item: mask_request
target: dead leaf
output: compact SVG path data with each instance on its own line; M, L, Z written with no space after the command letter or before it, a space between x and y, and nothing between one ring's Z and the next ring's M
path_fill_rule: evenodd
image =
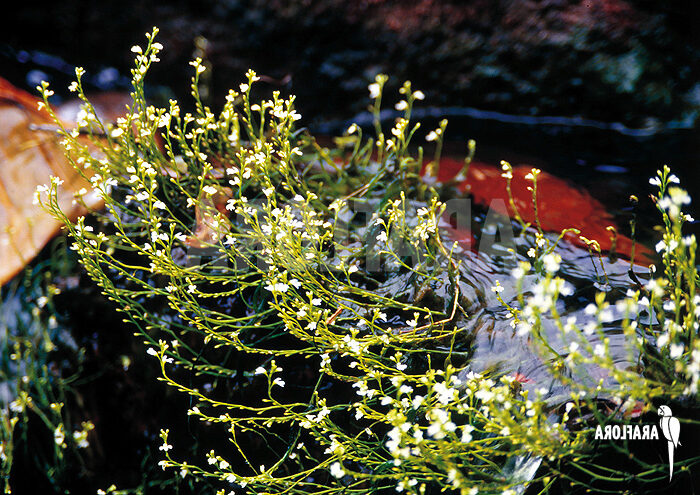
M36 108L39 99L15 87L0 77L0 284L4 284L21 270L45 245L57 232L61 224L34 202L36 186L49 183L51 176L56 176L64 181L59 191L58 201L62 209L73 219L86 211L74 202L74 194L82 188L90 189L89 185L72 166L65 156L57 133L53 131L54 124L47 111ZM86 194L83 199L90 208L101 207L101 200L94 195Z
M612 216L601 203L585 191L570 184L566 181L542 171L538 177L537 201L539 218L543 231L558 232L572 227L580 230L582 236L598 242L602 251L609 252L613 247L612 233L607 228L612 225L619 231ZM513 217L514 213L509 204L505 178L501 176L502 170L497 166L476 162L472 162L469 168L467 180L459 184L462 190L469 190L475 202L486 207L493 207L500 213ZM514 168L511 188L515 205L524 221L534 223L536 218L532 200L532 193L526 188L533 183L524 177L533 169L525 164ZM463 162L448 158L443 158L440 163L440 180L448 180L463 168ZM617 233L615 251L619 254L629 259L632 251L632 239ZM635 262L647 264L652 263L652 251L643 245L636 243ZM574 244L585 248L587 243L578 236L570 232L565 238Z

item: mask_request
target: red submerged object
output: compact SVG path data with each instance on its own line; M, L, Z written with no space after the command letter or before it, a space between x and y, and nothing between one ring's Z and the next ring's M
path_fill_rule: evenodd
M537 177L537 211L542 229L551 232L560 232L565 229L575 228L581 231L580 236L570 232L564 237L573 244L583 247L588 247L581 236L598 242L602 251L609 252L613 247L613 236L607 227L612 226L619 231L612 216L601 203L584 191L573 186L566 181L543 171ZM492 207L502 214L514 217L515 213L510 203L506 187L507 181L502 175L501 167L473 161L469 167L467 179L458 186L464 191L469 191L475 203L487 207ZM511 186L513 201L523 221L535 224L535 211L532 199L532 192L527 188L532 185L532 181L524 177L533 170L530 166L522 165L513 168ZM464 162L450 158L443 158L440 162L438 179L442 181L451 180L462 168ZM633 243L632 239L617 233L615 250L617 254L631 259ZM635 261L647 264L651 263L651 250L638 243L635 246Z

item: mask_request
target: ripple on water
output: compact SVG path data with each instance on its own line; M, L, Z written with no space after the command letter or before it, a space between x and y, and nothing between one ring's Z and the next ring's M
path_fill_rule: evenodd
M510 272L520 261L533 261L525 254L534 243L530 236L517 236L511 257L491 256L465 249L460 250L458 257L460 261L462 301L468 301L467 315L460 318L457 325L464 329L461 348L471 356L466 371L491 372L498 374L518 374L524 389L533 391L546 389L544 397L551 405L558 405L570 399L569 389L553 375L546 357L536 351L528 335L520 335L512 325L508 310L504 308L491 288L498 282L503 289L500 294L504 301L515 307L519 307L516 283ZM558 275L566 281L573 291L571 295L559 298L556 309L563 321L574 316L580 329L596 317L586 314L585 308L593 299L595 292L605 289L612 314L600 333L592 332L585 337L593 350L605 338L609 339L610 354L615 365L621 369L637 366L635 349L631 349L622 330L623 315L618 312L613 303L637 284L630 276L630 262L621 260L614 261L604 258L592 257L586 250L561 240L556 252L563 257ZM608 371L593 365L581 365L569 371L569 376L584 385L596 385L602 378L604 387L614 386L615 382ZM575 340L563 334L549 313L543 317L542 331L554 351L564 356L570 352L570 345ZM523 286L525 297L532 296L532 289L537 281L537 275L525 275ZM634 265L635 276L643 283L649 277L648 270ZM556 236L547 234L549 240L556 241Z

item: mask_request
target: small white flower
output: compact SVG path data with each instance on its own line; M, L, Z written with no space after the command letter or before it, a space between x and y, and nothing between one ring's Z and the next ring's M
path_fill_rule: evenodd
M543 257L543 262L546 270L550 273L555 273L559 270L560 266L561 258L558 254L553 253L549 253Z
M377 83L373 83L368 86L368 87L370 94L370 98L375 99L380 95L381 88L379 84Z
M425 99L425 95L422 91L418 90L413 93L413 97L417 100L423 100Z
M597 311L597 307L595 304L591 303L589 304L588 304L584 310L584 313L587 315L595 315Z
M678 206L691 203L691 199L685 190L677 187L669 187L669 193L671 200L674 204Z
M330 473L333 477L338 478L342 478L345 474L345 472L340 462L334 462L330 467Z
M677 359L681 357L684 351L684 348L683 344L671 344L669 350L669 356L673 359Z
M398 393L401 394L407 394L407 395L412 393L414 389L410 386L405 384L400 386Z
M408 103L404 100L400 100L400 101L396 103L395 108L398 111L402 111L407 109L408 107Z
M274 284L269 284L264 288L267 290L274 293L275 292L281 292L283 293L287 291L289 287L288 285L284 283L279 282Z
M598 324L594 321L588 321L584 326L583 331L585 335L591 335L597 330L598 326Z
M461 440L463 443L467 443L471 441L472 439L472 434L471 434L474 429L474 427L470 425L466 425L462 427L462 433Z
M658 206L664 210L668 210L672 205L671 199L669 197L665 197L658 201Z
M511 274L514 278L519 280L525 276L525 272L523 268L519 266L519 267L514 268L511 272Z
M602 322L606 323L614 321L614 314L612 310L608 308L609 309L605 309L600 313L599 317L601 321Z
M570 296L574 293L574 289L573 285L568 282L563 282L559 291L560 295L565 296L565 297Z

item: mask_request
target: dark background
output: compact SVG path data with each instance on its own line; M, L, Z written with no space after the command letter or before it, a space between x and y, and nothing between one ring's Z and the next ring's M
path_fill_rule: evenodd
M396 90L406 78L426 93L424 132L428 131L444 114L450 117L447 140L459 143L452 150L463 155L465 138L477 140L477 159L496 162L501 159L532 163L583 184L614 209L632 193L645 194L646 179L667 162L694 193L700 141L696 125L700 108L700 37L697 33L700 3L690 0L655 1L641 0L503 0L446 1L336 0L117 1L89 2L68 0L60 2L26 2L14 6L0 22L0 76L31 91L42 78L52 82L59 101L72 77L75 64L88 69L88 91L129 90L128 75L134 59L129 47L144 43L144 33L158 25L163 46L162 59L149 76L150 94L155 104L176 96L186 107L192 68L187 63L197 55L206 59L210 103L216 109L230 87L237 87L249 67L262 75L261 93L276 90L297 95L297 106L305 124L318 133L339 133L369 105L367 86L378 72L390 74L387 102L389 109L398 98Z
M212 68L212 91L216 101L240 80L249 66L273 79L289 81L280 85L297 95L300 109L311 117L344 116L362 110L368 82L380 71L392 75L394 88L407 78L428 94L428 103L438 106L466 106L512 114L578 116L609 122L618 121L632 127L659 128L672 122L685 127L694 123L700 104L699 49L697 32L700 10L698 2L677 0L662 2L639 0L535 0L415 1L366 0L351 2L336 0L250 0L153 2L123 1L85 2L70 0L59 2L26 2L12 7L2 29L4 77L19 85L27 85L26 70L13 62L18 51L39 51L60 57L69 64L85 66L93 75L110 66L126 76L134 58L128 49L155 25L161 29L160 41L165 45L162 65L151 81L169 87L178 97L186 93L196 37L208 40L204 53Z

